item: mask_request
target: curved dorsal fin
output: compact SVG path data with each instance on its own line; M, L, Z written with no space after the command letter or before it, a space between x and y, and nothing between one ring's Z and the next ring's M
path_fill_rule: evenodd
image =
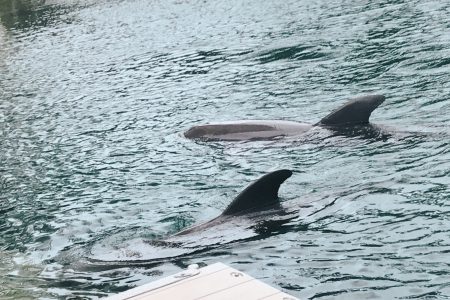
M223 212L222 215L231 215L240 213L240 212L264 207L278 203L278 191L281 184L292 175L292 171L284 169L269 173L263 176L251 184L240 193Z
M373 110L375 110L380 104L384 102L385 98L383 95L369 95L355 98L349 101L345 104L332 112L321 120L317 125L323 125L336 126L343 125L362 124L366 124L369 122L369 118Z

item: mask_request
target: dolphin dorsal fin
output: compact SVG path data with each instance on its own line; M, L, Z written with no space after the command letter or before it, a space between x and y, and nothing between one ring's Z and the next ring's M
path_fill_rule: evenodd
M223 212L222 215L230 215L237 214L243 211L260 208L278 203L278 191L281 184L292 175L292 171L284 169L269 173L263 176L251 184L240 193Z
M332 112L321 120L317 125L334 126L346 125L361 124L368 124L370 116L373 110L375 110L380 104L384 102L385 98L383 95L368 95L355 98L349 101L345 104Z

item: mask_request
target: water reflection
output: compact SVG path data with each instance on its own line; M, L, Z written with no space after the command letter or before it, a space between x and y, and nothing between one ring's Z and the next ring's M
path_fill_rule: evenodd
M0 22L0 67L2 67L2 69L4 65L4 61L6 56L5 51L6 53L6 45L8 37L8 34L6 29ZM0 97L2 92L3 91L0 91ZM0 19L1 21L1 17Z
M6 41L7 33L6 28L0 23L0 45L4 45L2 44ZM0 19L1 21L1 17Z
M44 0L5 0L0 2L0 22L6 28L10 30L21 30L36 27L43 27L48 26L53 23L61 16L67 12L62 5L50 4Z

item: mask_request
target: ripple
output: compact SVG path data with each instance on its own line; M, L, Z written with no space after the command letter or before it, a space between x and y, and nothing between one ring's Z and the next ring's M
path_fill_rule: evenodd
M350 3L202 1L151 3L140 0L85 2L64 1L56 5L19 0L16 12L9 0L0 5L0 51L0 231L0 295L4 298L98 298L178 272L191 263L208 264L221 261L301 298L341 299L384 298L444 298L449 296L448 281L449 168L448 121L449 68L448 5L447 1ZM291 168L295 175L281 188L282 206L294 216L280 226L275 226L270 215L250 238L234 239L250 232L234 232L227 236L231 242L215 247L201 247L200 251L145 264L81 264L92 249L100 253L127 243L127 239L142 240L169 235L189 225L216 217L246 184L262 174L278 168ZM388 100L372 114L373 128L353 128L337 132L318 128L300 138L266 142L222 143L192 142L181 135L187 128L198 123L244 119L277 119L316 122L348 97L370 93L384 93ZM149 250L142 254L150 257L158 254Z
M258 56L259 60L263 63L267 63L285 59L305 60L309 60L322 58L327 55L320 52L319 49L316 49L312 46L302 46L298 45L298 46L285 47L274 49L260 53Z

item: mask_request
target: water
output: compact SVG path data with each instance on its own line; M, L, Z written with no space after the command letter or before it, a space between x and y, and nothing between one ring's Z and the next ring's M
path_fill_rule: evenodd
M100 298L178 272L190 263L209 264L220 261L304 299L373 299L450 298L450 178L449 124L450 118L449 1L171 1L54 1L0 0L0 299ZM280 189L282 204L298 214L286 223L276 226L264 234L154 263L111 265L102 262L86 267L80 263L96 249L112 249L131 239L159 239L187 226L216 217L247 184L266 172L280 168L291 168L295 173ZM207 122L246 119L283 119L314 123L352 96L372 93L384 94L388 100L372 114L372 122L385 128L389 136L336 135L320 129L299 140L239 143L202 143L184 139L181 133L193 125Z

